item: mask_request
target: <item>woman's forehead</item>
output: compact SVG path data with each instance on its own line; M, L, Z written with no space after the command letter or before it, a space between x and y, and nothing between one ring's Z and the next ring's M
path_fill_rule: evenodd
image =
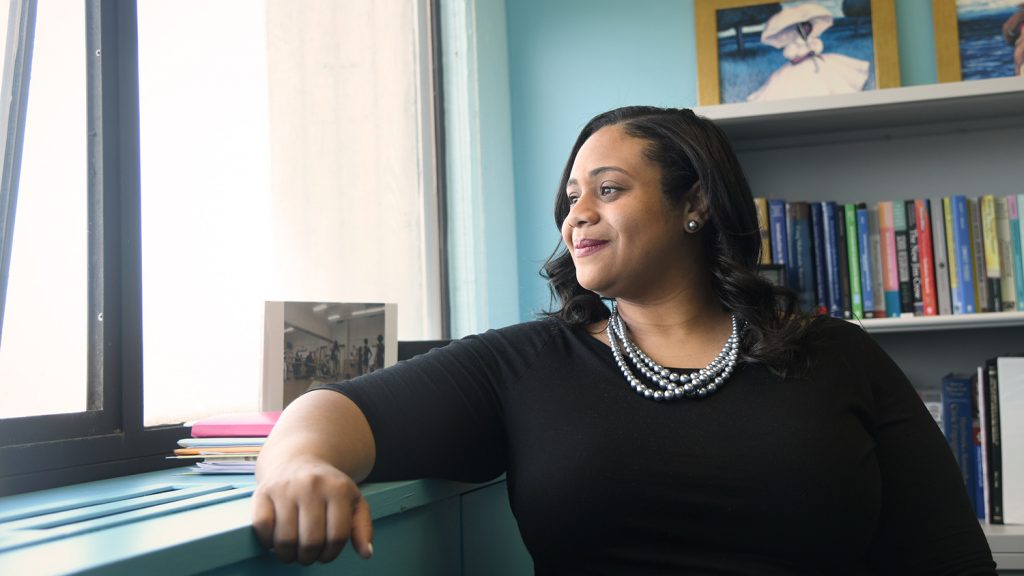
M578 180L589 176L592 172L599 171L603 167L618 167L633 175L656 167L647 159L645 152L647 144L645 140L628 135L621 125L612 125L600 129L588 138L577 153L570 176Z

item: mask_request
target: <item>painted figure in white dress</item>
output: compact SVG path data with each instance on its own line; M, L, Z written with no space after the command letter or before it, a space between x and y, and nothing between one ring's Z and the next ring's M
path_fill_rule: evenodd
M781 49L788 62L777 69L762 86L748 97L747 101L763 101L799 97L857 92L862 91L869 77L870 62L835 53L823 53L824 45L820 37L822 33L833 25L833 15L825 8L813 2L785 8L767 21L761 36L761 43Z

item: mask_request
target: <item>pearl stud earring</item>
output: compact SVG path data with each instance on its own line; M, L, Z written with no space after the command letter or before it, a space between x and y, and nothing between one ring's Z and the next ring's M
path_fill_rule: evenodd
M686 228L689 232L693 233L697 232L700 228L700 223L696 220L689 220L686 224Z

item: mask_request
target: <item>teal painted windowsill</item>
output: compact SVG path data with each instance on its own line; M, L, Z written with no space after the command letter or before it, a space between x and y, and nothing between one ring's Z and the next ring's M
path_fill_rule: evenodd
M0 498L0 574L93 574L116 575L288 573L301 568L282 564L259 544L251 529L250 495L255 483L252 475L183 475L184 467ZM495 484L504 493L503 478L487 484L469 484L432 480L363 485L363 493L369 502L375 523L375 558L365 562L347 548L338 562L311 570L315 572L385 574L397 565L406 565L417 574L461 572L461 496ZM338 572L338 564L351 565L349 570Z

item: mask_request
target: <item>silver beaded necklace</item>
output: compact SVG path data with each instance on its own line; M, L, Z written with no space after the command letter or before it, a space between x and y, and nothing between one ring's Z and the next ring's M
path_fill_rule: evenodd
M739 323L734 314L732 318L732 331L721 351L709 365L691 374L681 374L668 369L655 362L628 338L624 324L617 310L617 305L613 303L607 327L607 335L614 358L627 382L639 395L652 400L661 401L683 398L704 398L719 389L731 375L735 367L739 342ZM655 385L651 387L634 375L624 357L623 351L642 376Z

